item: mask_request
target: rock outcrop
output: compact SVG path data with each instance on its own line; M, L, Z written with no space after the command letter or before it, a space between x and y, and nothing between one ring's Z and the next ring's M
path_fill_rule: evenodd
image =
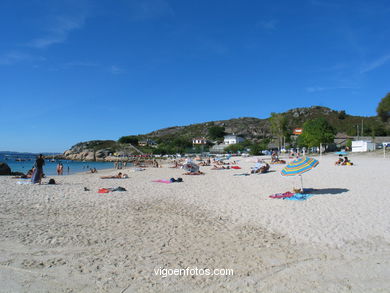
M8 165L8 164L1 162L0 165L0 175L11 175L11 170L9 166Z
M62 159L86 161L106 161L108 157L112 154L116 152L119 147L117 142L110 140L94 140L96 141L91 141L79 143L73 146L69 150L65 151L61 157Z

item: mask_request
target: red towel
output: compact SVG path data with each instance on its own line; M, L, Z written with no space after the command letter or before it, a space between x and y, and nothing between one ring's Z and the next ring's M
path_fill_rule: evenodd
M109 193L110 191L108 189L104 188L100 188L98 191L98 193Z
M241 169L241 167L237 166L232 166L231 169Z

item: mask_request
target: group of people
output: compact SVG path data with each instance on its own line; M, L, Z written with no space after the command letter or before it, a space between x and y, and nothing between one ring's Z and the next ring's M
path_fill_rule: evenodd
M346 157L345 155L343 159L342 155L339 155L339 159L335 162L335 165L339 165L346 166L344 165L351 166L354 164L348 159L347 155Z
M117 161L115 162L114 163L114 168L117 169L121 169L126 168L127 164L127 162L125 161Z

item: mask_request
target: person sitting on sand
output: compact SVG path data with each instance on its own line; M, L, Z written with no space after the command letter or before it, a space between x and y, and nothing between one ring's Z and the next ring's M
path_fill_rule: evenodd
M335 165L342 165L344 161L341 155L339 155L339 159L335 162Z
M340 165L347 165L351 166L354 164L350 161L349 161L348 157L345 156L344 158L344 162Z
M271 159L271 163L275 163L279 161L279 159L277 154L274 150L274 152L272 152Z
M122 174L120 171L117 175L111 176L102 176L99 178L104 179L123 179L128 178L128 175L126 174Z

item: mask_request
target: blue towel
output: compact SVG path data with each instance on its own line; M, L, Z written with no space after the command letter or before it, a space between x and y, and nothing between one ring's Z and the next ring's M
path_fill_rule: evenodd
M302 201L307 199L313 196L315 194L306 194L296 193L295 195L291 197L284 198L282 199L289 200L297 200Z

